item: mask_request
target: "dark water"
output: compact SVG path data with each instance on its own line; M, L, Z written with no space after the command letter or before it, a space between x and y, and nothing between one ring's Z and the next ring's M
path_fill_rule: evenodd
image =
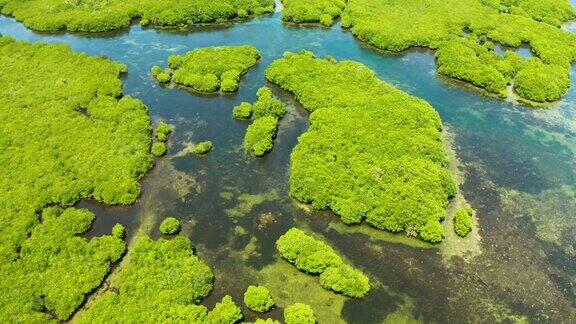
M0 33L23 40L67 43L76 50L94 55L103 55L127 65L129 72L124 81L124 93L145 101L154 119L163 119L176 126L170 141L169 156L158 160L156 168L143 180L143 195L133 207L105 207L93 202L83 202L79 205L94 210L98 216L89 236L107 233L115 222L124 223L132 235L143 224L148 224L152 235L157 237L157 221L171 214L184 220L184 233L190 237L201 257L208 262L217 275L214 292L205 302L210 306L225 293L231 294L240 304L245 286L256 283L279 284L272 294L292 294L294 288L271 270L280 267L273 243L287 228L296 224L321 234L354 264L370 274L377 286L366 299L323 304L315 289L294 301L307 302L335 316L352 323L398 322L398 318L412 318L427 322L511 322L515 319L528 319L535 322L567 323L574 321L576 302L574 227L576 222L576 208L556 211L562 239L554 240L540 234L546 215L538 209L553 210L558 201L543 199L531 213L518 212L519 201L512 206L505 197L510 191L518 192L531 201L540 199L545 192L553 196L562 190L574 190L576 183L574 152L576 148L576 91L573 87L564 99L549 109L533 109L520 104L486 97L436 76L432 52L421 50L388 56L362 45L341 28L298 27L282 24L276 15L226 26L197 28L186 31L159 31L138 26L117 32L97 35L69 34L42 34L31 32L10 18L0 17ZM405 91L428 101L439 111L445 124L454 136L454 146L465 176L460 189L479 215L482 254L467 262L458 257L445 261L439 249L424 249L378 240L369 240L366 235L341 233L328 226L338 219L330 213L307 213L288 197L287 183L290 153L298 136L308 128L307 114L290 95L272 86L276 95L289 104L289 114L281 121L279 135L272 152L262 159L256 159L243 152L242 141L248 123L232 120L231 109L242 101L254 101L256 89L265 84L264 68L284 52L309 49L318 55L359 61L373 69L379 77ZM237 94L200 96L182 89L161 87L150 77L149 68L156 63L164 67L167 56L205 46L251 44L261 51L263 60L244 77ZM207 139L214 141L215 149L202 159L192 155L176 156L186 142L198 142ZM264 194L264 201L235 216L229 212L242 198L241 194L252 194L245 200L252 201ZM278 309L269 316L280 318L282 312ZM254 314L244 310L248 319L254 319ZM573 67L571 80L574 84L576 71Z

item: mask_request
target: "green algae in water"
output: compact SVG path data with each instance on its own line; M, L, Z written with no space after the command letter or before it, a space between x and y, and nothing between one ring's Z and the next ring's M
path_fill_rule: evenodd
M260 283L268 288L278 306L284 308L294 303L299 302L307 304L313 308L317 318L326 323L346 323L340 316L345 302L348 298L325 289L320 284L317 277L309 275L299 271L291 265L283 260L267 266L260 270L257 275Z
M240 218L248 214L257 206L265 202L278 200L279 196L277 190L273 189L267 193L261 194L241 194L236 198L237 204L236 206L225 211L228 216L234 218Z

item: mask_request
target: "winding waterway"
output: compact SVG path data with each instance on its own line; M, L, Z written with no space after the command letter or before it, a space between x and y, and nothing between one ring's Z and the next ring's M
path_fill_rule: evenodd
M124 80L124 93L144 100L154 119L163 119L175 126L167 156L158 160L155 168L143 181L143 195L135 205L127 207L106 207L88 200L78 204L96 211L97 219L87 236L109 233L115 222L126 224L130 235L150 227L152 237L158 237L157 222L170 214L184 220L184 234L190 237L200 255L216 273L215 290L205 302L210 307L224 294L230 294L239 302L247 284L265 283L281 305L297 301L312 304L323 322L373 323L413 319L429 322L511 321L524 318L537 322L571 322L576 313L576 87L572 87L566 97L549 109L534 109L515 102L489 98L438 76L435 71L433 53L427 50L412 50L396 55L387 55L363 45L338 25L331 28L304 27L282 24L276 14L218 27L200 27L183 31L144 29L137 25L118 32L94 35L65 33L49 34L32 32L11 18L0 17L0 33L22 40L66 43L76 50L93 55L103 55L127 65L129 72ZM373 69L380 78L411 94L426 100L438 110L449 133L459 160L462 177L461 191L477 212L481 238L481 254L464 258L457 256L448 259L443 248L397 243L392 239L377 239L349 231L330 212L308 212L289 198L287 184L290 153L300 135L308 126L308 115L291 95L271 85L276 95L289 104L289 113L280 123L279 135L272 153L258 160L243 151L242 142L247 123L232 119L232 108L242 101L254 101L256 90L265 83L264 68L284 51L312 50L317 55L360 61ZM161 86L149 76L153 64L164 66L167 56L206 46L251 44L262 52L262 61L244 77L237 95L198 95L179 88ZM315 280L286 266L275 253L274 242L287 228L296 225L308 228L322 235L355 265L361 268L372 277L377 287L364 300L349 300L324 291ZM197 142L212 139L216 148L205 157L178 154L188 142ZM244 309L247 320L254 319L256 314ZM281 319L281 312L278 308L270 316ZM576 82L576 69L572 67L572 83ZM574 23L567 29L576 30Z

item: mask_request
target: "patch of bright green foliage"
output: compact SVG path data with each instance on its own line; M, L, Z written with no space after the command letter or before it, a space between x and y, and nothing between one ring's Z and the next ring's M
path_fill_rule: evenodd
M467 236L471 232L473 223L472 222L472 218L474 211L471 207L465 207L457 210L454 217L454 229L457 234L462 237Z
M464 81L501 96L506 96L506 86L512 84L516 94L522 98L537 102L546 102L558 100L566 93L570 83L568 76L571 62L576 61L576 35L558 28L559 25L576 17L576 13L567 0L500 0L433 0L429 1L411 0L402 1L350 0L342 15L342 24L361 40L381 49L398 52L414 46L428 47L437 50L438 73ZM516 47L525 44L529 45L536 58L522 59L509 52L503 57L498 57L491 42ZM471 34L463 33L464 28Z
M170 235L177 233L180 229L181 225L180 226L180 222L177 218L171 217L166 217L161 223L159 228L161 233L165 234Z
M124 250L124 244L118 235L93 238L88 241L75 235L82 233L92 224L93 214L83 210L66 210L62 212L46 207L51 205L70 206L83 198L91 198L109 204L130 204L140 195L139 179L151 168L152 160L150 153L151 127L147 109L141 102L130 97L122 97L122 85L118 75L125 73L127 67L104 58L75 53L67 45L49 45L42 43L17 42L7 37L0 37L0 116L3 126L0 130L1 163L0 182L0 275L2 282L0 301L0 318L10 322L48 321L53 315L65 321L83 300L85 295L98 286L108 271L110 264L118 259Z
M204 141L199 143L194 146L194 153L196 154L203 155L209 152L213 147L213 143L210 141Z
M274 139L276 135L278 121L275 117L269 116L261 117L256 119L248 126L244 140L245 147L257 156L262 156L273 148Z
M242 102L241 104L233 108L233 117L236 119L248 119L251 117L252 113L252 104L251 104L247 102Z
M29 237L21 243L19 258L13 261L3 262L0 268L0 291L0 317L9 322L46 322L53 319L44 310L52 311L60 321L68 319L84 300L85 295L98 287L108 272L112 263L117 261L122 255L125 249L125 244L116 234L96 237L89 240L78 236L88 230L96 215L85 209L68 208L64 210L56 207L50 207L43 210L41 223L33 228Z
M325 26L332 26L333 20L339 16L346 6L346 0L282 0L283 5L284 7L282 11L282 20L298 23L312 23L319 22Z
M154 156L159 157L165 155L167 151L167 148L166 143L162 142L156 142L154 143L153 143L151 148L151 152Z
M300 303L296 303L287 307L284 311L284 318L286 324L316 324L316 318L312 309L309 305L304 304Z
M26 1L14 0L0 0L0 7L3 14L11 15L31 29L39 31L54 31L64 29L71 31L98 32L114 30L126 27L135 19L140 18L140 25L152 25L158 27L175 27L188 26L200 23L218 23L238 17L244 18L251 14L258 15L274 12L274 0L218 0L214 1L190 0L171 1L167 0L110 0L106 1L94 0L30 0Z
M168 138L168 136L172 131L172 126L163 121L162 121L160 122L159 122L155 129L155 133L157 140L162 142L166 142Z
M160 82L168 82L170 79L173 83L189 87L195 91L204 92L214 92L221 90L224 92L233 92L237 90L239 85L240 77L259 61L260 57L260 53L255 47L246 45L240 46L226 46L198 48L181 55L172 55L168 57L168 62L169 68L164 72L160 67L154 66L151 71L152 75Z
M243 318L241 310L235 303L231 296L227 295L222 298L221 302L217 303L212 311L209 312L204 320L199 322L200 323L229 324L232 324L237 322Z
M266 287L262 286L258 286L250 285L247 289L244 295L244 302L246 306L254 311L262 313L269 311L274 305L274 301L269 291Z
M277 240L276 246L281 256L301 270L311 274L320 274L320 282L323 287L345 295L351 297L360 298L365 296L370 291L370 283L368 277L359 270L345 263L339 255L328 245L324 242L315 238L296 228L291 228Z
M203 321L207 315L206 307L197 304L210 293L213 287L214 277L209 267L193 254L192 245L188 238L181 236L177 236L170 240L162 239L154 241L146 236L139 236L128 254L129 263L120 270L114 288L105 292L87 307L86 311L80 314L77 319L79 323L130 322L146 323L151 322L184 321L198 323Z
M440 242L444 235L442 223L448 199L456 193L455 183L450 171L441 133L442 122L437 112L424 101L409 95L378 79L370 69L358 62L315 58L311 52L285 53L284 58L273 62L265 72L268 80L295 94L304 107L311 111L309 131L300 136L291 156L290 194L301 202L310 203L317 209L331 208L347 225L364 221L379 229L395 232L406 230L418 233L421 239L432 242Z
M287 112L285 104L279 100L273 97L272 91L267 87L262 87L257 92L257 100L250 108L250 113L254 121L249 126L245 135L244 142L245 147L257 156L262 156L273 148L274 141L277 132L278 120L282 118ZM245 106L244 110L247 110L248 106Z
M112 229L112 236L117 238L122 239L125 237L126 233L125 227L121 224L118 223L114 225Z

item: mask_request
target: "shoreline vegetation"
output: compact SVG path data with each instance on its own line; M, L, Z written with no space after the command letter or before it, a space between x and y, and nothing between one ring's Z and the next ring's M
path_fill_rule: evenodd
M67 320L84 301L86 295L100 286L112 266L123 254L125 247L119 226L114 231L114 235L105 235L88 240L79 236L88 230L95 216L87 210L70 207L80 200L90 198L109 205L127 205L133 203L142 191L139 181L151 168L153 161L150 153L152 129L147 107L140 101L123 95L120 75L127 72L127 67L105 58L76 53L67 46L17 41L7 37L0 37L0 115L4 121L1 144L3 149L0 161L5 168L0 179L0 186L4 188L0 203L0 275L0 290L7 292L0 297L0 318L14 322L49 321L54 316L60 320Z
M274 12L275 4L273 0L248 0L244 1L222 0L207 2L200 0L187 0L175 2L166 0L158 1L147 0L143 1L129 0L130 1L113 0L105 2L91 0L87 1L43 0L20 1L16 0L0 0L0 13L12 16L29 28L36 31L51 32L62 30L93 33L117 30L128 27L132 23L139 19L140 25L158 28L175 27L184 27L208 23L221 23L238 18L242 19Z
M283 21L302 24L319 23L325 26L332 26L336 18L340 18L342 27L350 32L365 44L390 53L399 53L414 47L426 48L435 51L438 74L467 84L500 98L508 98L512 89L513 98L528 105L544 108L564 97L570 85L570 65L576 61L576 36L560 28L563 24L576 18L576 12L567 0L525 1L500 1L477 0L465 2L457 0L442 1L434 0L431 4L414 0L392 3L373 0L350 0L346 2L335 0L302 1L284 0ZM511 49L499 54L495 49L496 43L515 48L525 45L532 49L533 57L523 58ZM425 12L425 15L414 15L413 12Z

